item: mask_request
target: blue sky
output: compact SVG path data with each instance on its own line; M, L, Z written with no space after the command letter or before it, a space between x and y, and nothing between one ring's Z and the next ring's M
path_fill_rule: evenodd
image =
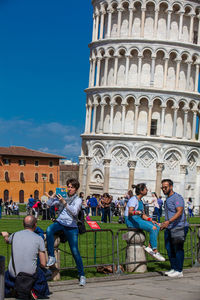
M88 87L89 69L89 52L88 45L91 41L92 31L92 6L90 0L78 0L74 1L62 0L0 0L0 118L0 146L23 146L34 149L62 155L75 161L80 153L81 140L80 135L84 130L86 96L83 90Z

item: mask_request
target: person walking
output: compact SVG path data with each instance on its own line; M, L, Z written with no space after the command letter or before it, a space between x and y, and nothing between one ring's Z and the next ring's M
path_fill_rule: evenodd
M160 207L159 207L157 194L154 192L152 194L152 201L148 204L153 204L154 208L153 215L153 219L154 221L158 221L159 224L160 222L160 210L159 212Z
M36 201L35 200L32 195L31 193L29 200L28 198L28 202L29 214L32 215L33 215L33 207Z
M82 199L78 197L77 192L80 185L77 179L67 179L67 195L65 199L60 195L56 195L54 194L48 199L47 204L48 206L55 205L60 205L60 213L58 217L55 222L48 227L46 231L47 249L48 254L49 258L47 264L48 268L56 263L56 260L54 252L54 235L59 231L63 231L64 234L68 242L74 259L78 270L79 278L79 282L80 286L84 286L86 283L86 278L84 272L83 264L81 256L78 247L78 231L77 220L78 214L81 209L82 203Z
M96 216L96 212L98 204L97 200L94 194L93 194L91 198L89 199L88 204L90 208L91 206L92 216Z
M147 195L148 190L145 183L140 183L136 185L132 185L132 188L135 189L136 196L133 196L133 193L130 189L128 192L128 197L129 199L125 209L125 222L128 228L136 228L144 230L148 232L150 232L150 244L149 246L144 248L144 250L156 259L160 261L165 261L165 258L158 252L157 247L157 239L159 232L160 228L157 223L158 222L151 220L153 219L149 217L144 214L144 208L142 200L142 197Z
M170 262L171 267L170 271L165 272L165 275L170 277L175 278L183 277L183 271L182 273L183 268L184 258L184 242L188 231L189 225L186 219L186 215L184 209L185 205L183 197L179 194L173 191L173 181L170 179L162 179L162 190L166 197L167 196L165 203L165 222L162 222L161 229L165 229L164 235L165 239L165 247L167 251Z
M106 223L107 223L107 217L110 224L111 220L111 213L110 209L111 205L111 198L109 194L108 193L104 193L103 196L102 202L101 202L104 208L104 215L103 222Z
M187 202L188 210L189 217L194 217L193 210L194 208L193 204L192 199L193 198L189 197Z

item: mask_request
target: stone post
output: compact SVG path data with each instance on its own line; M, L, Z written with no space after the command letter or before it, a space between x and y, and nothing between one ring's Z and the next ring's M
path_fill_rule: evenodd
M123 234L122 239L126 241L127 242L126 255L126 263L133 263L131 264L127 264L126 267L126 271L129 272L136 272L143 273L147 271L147 267L146 260L145 252L143 247L145 240L145 235L143 231L136 229L134 231L130 231L125 234Z
M183 134L183 138L187 138L187 125L188 115L188 111L186 108L184 111L184 121Z
M141 30L140 37L143 38L144 36L144 32L145 18L146 10L147 9L143 8L140 10L142 11L141 22Z
M129 24L128 37L131 37L132 28L133 22L133 8L131 7L129 7Z
M158 196L160 195L161 187L162 174L164 163L156 163L156 184L155 191Z
M171 17L172 11L170 10L168 10L167 26L167 40L171 39L170 38L170 31Z
M111 159L104 158L106 159L103 160L104 166L104 181L103 190L104 194L105 192L109 193L109 185L110 169L110 165Z
M128 189L129 191L132 187L132 184L134 184L134 176L136 164L137 162L133 160L129 160L128 164L129 170L129 178Z
M153 34L154 38L157 38L157 34L158 20L158 15L159 11L156 7L155 11L154 24L154 36Z
M166 88L167 78L168 66L169 58L165 58L164 61L165 59L164 71L163 86L164 90Z
M193 118L192 133L192 140L195 140L196 126L196 121L197 111L193 111Z
M176 74L175 89L177 90L179 86L179 81L180 69L180 65L181 61L177 59L176 61L177 63L176 70Z
M199 73L199 64L196 64L196 69L195 82L195 92L198 92L198 87Z
M189 38L189 42L192 43L193 43L193 37L194 23L194 19L195 15L191 15L190 18L190 25Z

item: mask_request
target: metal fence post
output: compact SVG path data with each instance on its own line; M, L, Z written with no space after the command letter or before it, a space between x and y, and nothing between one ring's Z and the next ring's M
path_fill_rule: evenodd
M5 281L4 283L5 279L5 258L4 256L0 256L0 300L3 300L4 298L4 291Z

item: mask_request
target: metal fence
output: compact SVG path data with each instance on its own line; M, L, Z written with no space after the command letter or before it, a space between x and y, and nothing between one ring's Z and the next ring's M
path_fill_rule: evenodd
M84 268L96 268L102 266L111 266L113 272L121 273L121 266L125 266L128 264L133 264L142 263L135 260L132 262L126 262L126 255L127 243L123 238L123 234L129 231L134 231L134 229L121 229L114 233L111 229L97 230L89 230L84 234L79 236L79 248L83 261ZM199 241L200 225L191 225L184 245L185 253L185 261L187 261L187 266L199 265L200 259L200 243ZM76 268L75 262L72 256L68 243L61 243L56 250L60 252L60 264L59 271L67 270L71 270ZM146 255L147 263L148 270L153 270L158 267L162 270L167 268L167 264L162 262L158 262L148 255ZM164 232L160 232L158 238L158 250L168 261L167 253L164 244ZM8 266L10 255L10 245L5 245L1 236L0 238L0 246L1 252L6 258L6 266ZM149 234L145 233L146 237L145 244L148 245L149 238ZM155 267L154 263L156 263L156 267Z

